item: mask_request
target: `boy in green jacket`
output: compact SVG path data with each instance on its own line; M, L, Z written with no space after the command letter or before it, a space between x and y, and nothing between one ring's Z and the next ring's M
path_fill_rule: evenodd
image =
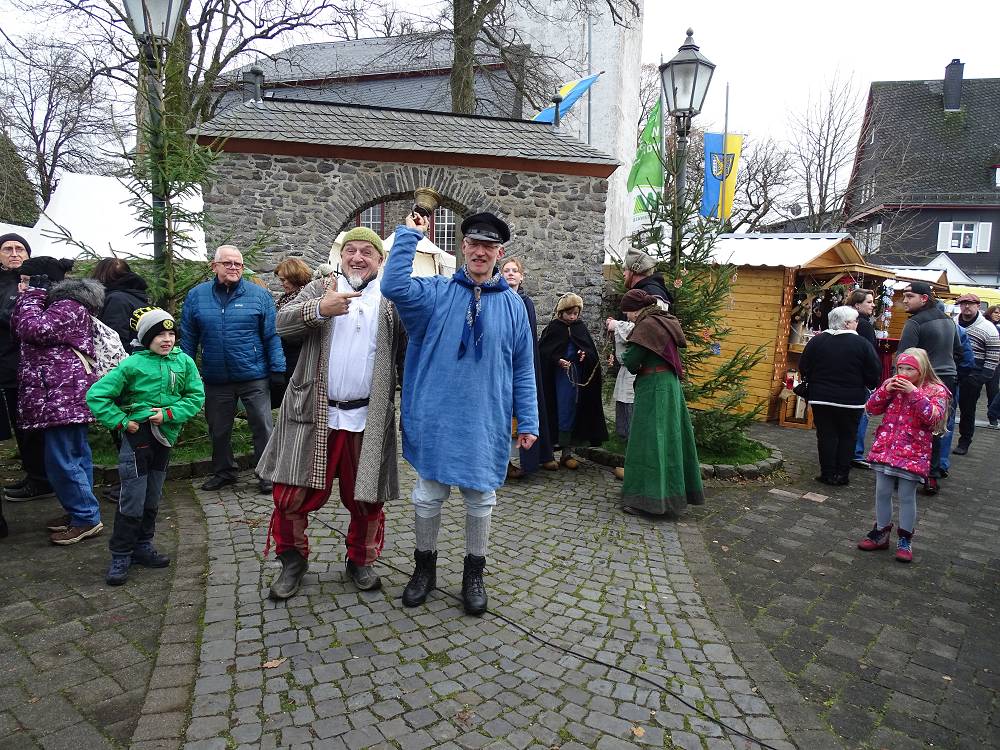
M88 390L87 403L98 422L110 430L123 430L119 461L121 492L110 544L112 561L106 576L107 585L125 584L131 563L160 569L169 565L169 558L158 553L153 545L155 524L171 448L178 436L183 424L201 409L205 400L203 384L194 361L179 349L175 350L176 324L170 314L160 308L146 307L134 311L131 323L142 349L129 356Z

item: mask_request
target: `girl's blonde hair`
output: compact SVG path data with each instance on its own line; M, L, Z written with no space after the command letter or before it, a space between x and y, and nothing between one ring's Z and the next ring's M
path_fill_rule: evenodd
M935 435L943 435L947 430L947 426L949 411L950 392L936 373L930 363L926 350L916 347L912 347L905 350L902 354L911 356L917 360L920 366L918 381L914 383L919 389L929 383L935 383L944 389L946 396L944 414L933 426L932 430Z

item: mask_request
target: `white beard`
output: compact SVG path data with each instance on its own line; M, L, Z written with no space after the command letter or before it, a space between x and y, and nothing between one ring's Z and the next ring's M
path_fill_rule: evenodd
M360 289L365 284L365 279L360 275L356 273L348 272L345 277L350 286L356 291Z

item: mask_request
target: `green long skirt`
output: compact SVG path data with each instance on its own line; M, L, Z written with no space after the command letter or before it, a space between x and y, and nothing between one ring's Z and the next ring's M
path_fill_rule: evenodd
M635 395L632 424L625 457L623 491L623 504L649 513L678 515L689 504L699 505L705 503L699 461L689 414L680 383L675 374L670 370L637 376L634 386Z

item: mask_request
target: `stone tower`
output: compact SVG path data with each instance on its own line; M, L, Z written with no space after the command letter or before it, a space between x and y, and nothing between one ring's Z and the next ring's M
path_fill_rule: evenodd
M568 0L549 0L545 4L546 19L522 9L515 4L510 23L533 49L550 57L556 77L562 82L586 76L590 72L605 71L590 90L589 122L587 95L580 99L563 120L561 129L617 159L622 164L609 179L605 228L605 249L622 257L627 249L632 225L632 208L626 184L635 153L639 114L639 88L643 15L630 19L629 27L615 26L603 0L593 2L594 15L589 18L577 14ZM529 117L535 113L526 111L524 116Z

